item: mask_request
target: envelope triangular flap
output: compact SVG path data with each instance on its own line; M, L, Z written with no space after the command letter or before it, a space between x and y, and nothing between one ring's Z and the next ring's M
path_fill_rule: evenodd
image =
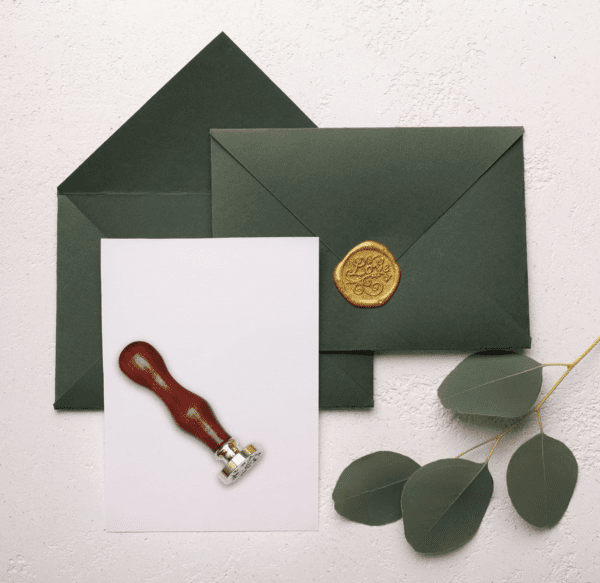
M80 377L74 381L67 391L57 398L54 404L54 408L58 410L103 410L104 406L103 397L103 365L101 354ZM90 391L91 386L97 389L93 391Z
M63 403L68 402L69 407L92 409L102 407L102 354L101 337L98 331L101 327L100 258L100 240L104 234L66 197L61 195L58 199L57 275L56 378L56 397L55 408L65 408ZM79 390L84 380L87 386L85 391Z
M395 256L400 256L494 164L522 135L522 128L508 127L487 128L413 128L212 130L213 137L315 235L319 236L340 259L360 241L375 239L387 245Z
M59 193L130 193L134 192L197 193L210 194L209 128L213 127L238 128L265 127L315 127L296 105L222 32L193 59L118 130L109 138L59 186Z
M215 139L211 140L212 190L212 228L214 237L310 237L314 235L249 172L225 149ZM265 220L270 227L267 235L264 230Z
M478 350L488 348L525 348L530 346L523 180L523 159L522 140L518 140L407 252L397 260L402 270L402 278L397 291L389 302L380 308L369 310L356 309L342 298L326 276L335 268L335 261L321 266L320 311L321 347L327 350L374 348L390 350L437 349Z
M106 238L198 238L210 237L212 232L211 217L211 197L186 194L173 196L166 194L138 194L134 196L118 195L93 196L82 194L80 195L68 195L68 199L74 204L89 221L98 227Z
M319 409L333 409L363 407L373 407L373 354L369 352L360 353L356 352L348 353L339 353L321 352L319 359L319 387L327 387L327 391L321 390L319 396Z
M232 157L216 140L211 139L211 158L213 182L212 211L213 236L218 237L311 237L315 235L276 198L249 172ZM320 265L338 261L328 247L321 241L319 242ZM264 230L265 221L269 225L268 234ZM332 356L329 360L333 361L336 357ZM234 214L234 220L230 219Z
M468 282L472 291L478 290L488 299L482 308L492 314L502 311L512 319L516 328L515 343L511 345L501 344L491 345L516 348L530 347L528 286L523 175L523 140L519 139L465 194L406 254L398 259L407 276L420 265L428 265L431 272L439 274L439 285L446 287L449 293ZM477 314L473 311L470 317L475 320L483 318L483 314Z

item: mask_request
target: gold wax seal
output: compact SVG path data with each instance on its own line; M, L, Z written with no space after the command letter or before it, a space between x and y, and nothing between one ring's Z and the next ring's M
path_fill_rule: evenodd
M401 271L390 251L383 245L374 241L364 241L352 249L348 253L337 266L334 271L333 277L335 285L344 298L353 305L362 308L382 306L392 297L400 281Z

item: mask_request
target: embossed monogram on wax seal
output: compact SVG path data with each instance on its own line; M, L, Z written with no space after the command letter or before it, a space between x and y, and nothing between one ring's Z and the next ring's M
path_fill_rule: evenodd
M383 245L374 241L364 241L352 249L348 253L337 266L333 275L335 285L344 298L354 306L365 308L382 306L392 297L397 288L400 279L401 271L390 251Z

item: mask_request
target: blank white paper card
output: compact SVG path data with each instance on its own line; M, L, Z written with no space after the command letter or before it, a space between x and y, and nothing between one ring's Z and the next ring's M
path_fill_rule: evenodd
M107 531L290 531L318 529L318 238L235 238L231 239L103 239L101 249L103 351L105 418L105 493ZM179 428L162 400L150 390L132 381L118 368L119 353L133 341L146 341L157 349L176 382L207 400L222 426L240 446L257 445L265 452L256 465L243 477L227 487L217 478L224 465L205 444Z

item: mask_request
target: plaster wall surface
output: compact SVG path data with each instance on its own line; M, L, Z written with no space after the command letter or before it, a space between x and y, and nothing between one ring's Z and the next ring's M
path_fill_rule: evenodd
M341 471L356 457L382 449L402 452L422 464L455 455L493 435L493 430L471 427L443 408L435 394L440 383L465 354L380 354L375 361L375 409L361 412L324 412L320 414L320 531L293 533L105 533L103 510L103 413L58 413L53 410L56 265L56 186L212 38L224 30L319 127L524 125L528 257L533 345L527 353L540 362L572 362L600 333L600 4L595 1L369 0L250 1L0 0L0 331L0 583L278 581L391 581L517 583L593 583L600 580L600 351L599 347L574 370L541 410L545 432L569 445L579 462L579 481L566 515L554 529L538 530L525 523L511 506L505 480L507 461L521 442L537 433L535 418L502 440L489 463L496 484L489 510L474 540L448 555L428 558L415 553L403 537L402 522L374 528L346 521L335 513L330 495ZM561 371L547 367L542 391L548 390ZM482 462L488 452L483 447L466 457Z

